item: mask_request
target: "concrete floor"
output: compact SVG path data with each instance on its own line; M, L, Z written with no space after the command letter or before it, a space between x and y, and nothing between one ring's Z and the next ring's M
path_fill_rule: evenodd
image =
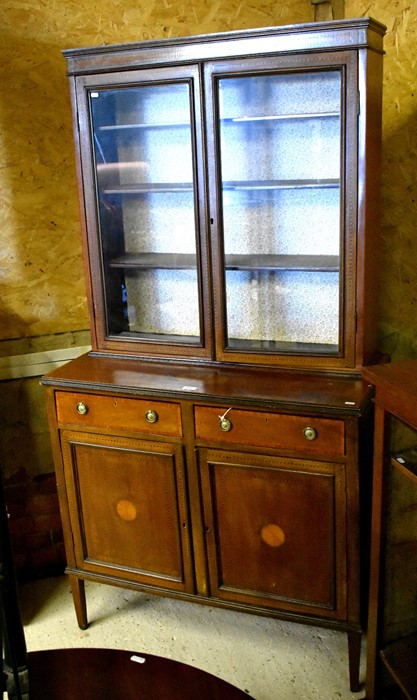
M319 700L362 698L365 693L349 693L348 680L347 638L344 633L176 601L93 583L86 583L88 613L90 625L86 631L81 631L76 623L69 583L66 577L58 577L20 585L21 608L28 651L72 647L98 647L115 648L158 655L188 663L212 673L245 690L256 700ZM363 654L362 677L365 664Z

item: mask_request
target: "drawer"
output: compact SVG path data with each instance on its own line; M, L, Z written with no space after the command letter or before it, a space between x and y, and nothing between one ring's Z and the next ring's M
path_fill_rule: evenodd
M120 429L132 432L150 433L178 437L182 436L180 405L173 403L157 401L150 399L141 399L79 393L56 392L56 405L58 422L74 425L89 427L113 429Z
M231 408L224 417L230 422L224 425L225 431L221 426L220 416L224 415L226 410L222 407L204 407L196 406L194 411L196 438L202 440L273 448L313 453L344 455L345 451L345 428L343 420L244 410Z

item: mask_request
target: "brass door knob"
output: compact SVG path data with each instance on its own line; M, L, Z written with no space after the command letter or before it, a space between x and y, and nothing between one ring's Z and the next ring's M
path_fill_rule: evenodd
M227 432L231 430L232 428L232 424L230 420L224 417L220 419L220 427L222 431Z
M222 431L227 432L231 430L232 428L232 424L230 420L226 418L226 416L232 409L231 407L226 410L224 414L218 416L220 421L219 425Z
M77 411L80 415L84 415L88 413L88 406L83 402L79 402L77 405Z
M303 433L305 439L311 441L316 439L317 437L317 433L316 429L310 426L308 426L304 428Z
M146 419L149 423L153 423L157 422L158 418L158 415L156 411L151 409L147 411L145 415Z

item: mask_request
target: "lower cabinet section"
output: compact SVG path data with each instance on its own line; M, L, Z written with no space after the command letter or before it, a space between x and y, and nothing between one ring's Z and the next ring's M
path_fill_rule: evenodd
M211 593L220 599L274 608L343 619L346 615L346 532L345 465L202 449L200 457Z
M182 446L159 443L153 443L132 439L68 431L63 431L61 437L65 482L74 548L75 566L81 570L179 591L193 591L193 580Z
M136 372L117 374L126 384L115 385L113 370L104 375L102 359L95 361L97 382L46 379L48 406L67 558L79 627L88 626L84 581L88 579L208 604L340 629L348 633L351 690L359 687L360 640L364 624L361 608L361 593L368 585L361 571L361 547L366 541L366 528L361 530L361 513L369 512L364 485L370 476L370 464L363 458L362 445L372 445L367 432L371 413L369 388L360 380L312 379L305 399L301 401L301 379L285 375L277 401L271 401L271 384L262 387L253 381L255 399L245 394L245 380L231 378L226 385L231 394L214 401L219 375L207 371L206 388L179 375L182 391L139 392ZM151 370L150 383L163 380ZM199 397L189 395L194 386L199 388ZM127 391L126 376L132 377Z

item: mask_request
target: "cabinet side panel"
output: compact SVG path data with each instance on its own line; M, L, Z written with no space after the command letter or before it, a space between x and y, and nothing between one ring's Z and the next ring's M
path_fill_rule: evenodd
M366 365L376 361L378 320L377 309L379 274L379 261L380 193L382 105L382 57L379 53L360 51L359 80L360 102L358 154L359 162L358 199L358 245L357 268L357 364Z
M57 424L57 420L55 404L55 390L51 387L46 387L46 401L48 420L57 486L60 512L62 521L65 549L67 564L71 566L75 565L74 543L72 536L70 515L69 510L64 468L62 454L61 450L60 435Z
M75 161L77 180L78 195L80 222L81 237L83 252L83 261L87 292L87 301L90 320L91 343L94 350L97 350L97 341L91 279L88 250L86 214L84 192L84 176L81 162L80 149L80 129L84 131L87 127L85 120L79 118L79 111L75 77L69 77L69 86L72 109L73 133L75 152Z

